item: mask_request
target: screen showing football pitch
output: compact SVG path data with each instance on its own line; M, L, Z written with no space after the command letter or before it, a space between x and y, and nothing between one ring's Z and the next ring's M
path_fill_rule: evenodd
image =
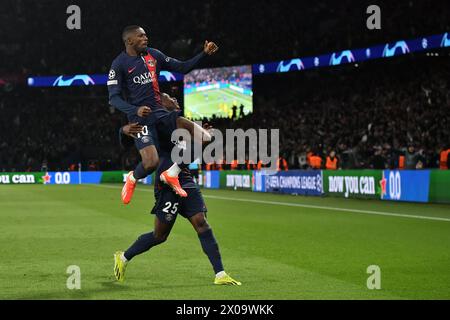
M252 112L253 108L252 75L252 71L251 66L235 66L230 67L194 70L184 77L184 112L186 117L194 120L213 117L237 119Z

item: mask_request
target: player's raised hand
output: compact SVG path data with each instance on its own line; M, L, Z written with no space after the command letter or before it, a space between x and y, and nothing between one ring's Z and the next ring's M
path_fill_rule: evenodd
M122 128L124 134L125 134L134 138L137 138L136 134L141 133L143 128L143 126L136 122L137 123L130 123L126 125Z
M218 47L219 48L214 42L210 42L206 40L205 41L204 48L204 52L209 55L211 55L218 51Z
M144 117L148 116L151 112L151 109L147 106L143 106L139 107L137 111L137 115L140 117Z

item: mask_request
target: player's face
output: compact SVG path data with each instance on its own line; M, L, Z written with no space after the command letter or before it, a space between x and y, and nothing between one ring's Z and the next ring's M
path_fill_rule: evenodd
M164 93L161 95L162 99L162 105L170 110L179 109L179 105L177 99L172 97L167 94Z
M134 34L130 37L131 43L134 49L138 52L144 52L148 45L148 38L145 32L142 28L138 28Z

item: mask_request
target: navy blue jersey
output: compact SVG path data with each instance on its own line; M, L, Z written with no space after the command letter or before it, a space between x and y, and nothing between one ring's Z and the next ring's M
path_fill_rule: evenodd
M137 109L141 106L149 106L153 111L162 108L158 78L161 70L173 71L185 74L192 70L206 54L204 51L187 61L183 62L167 56L159 50L152 48L148 48L145 54L134 56L130 56L124 51L115 58L110 69L107 83L109 94L109 100L110 104L128 115L129 120L136 120L136 115Z

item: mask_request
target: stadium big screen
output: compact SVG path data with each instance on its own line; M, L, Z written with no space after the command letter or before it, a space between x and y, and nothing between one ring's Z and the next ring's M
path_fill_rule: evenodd
M211 118L211 116L233 118L233 108L236 114L235 118L242 116L241 111L246 115L253 112L252 69L250 65L219 68L194 70L184 77L184 94L185 116L191 119Z

